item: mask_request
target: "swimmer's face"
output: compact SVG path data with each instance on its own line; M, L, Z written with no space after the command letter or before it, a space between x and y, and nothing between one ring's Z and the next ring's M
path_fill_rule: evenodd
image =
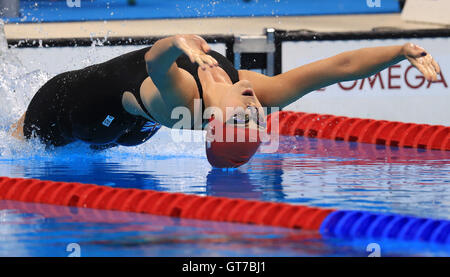
M213 88L213 91L208 93L209 98L204 100L207 107L213 107L221 112L220 119L225 122L239 126L257 129L265 128L265 115L261 105L256 95L252 85L248 80L241 80L235 84L223 83L216 83Z

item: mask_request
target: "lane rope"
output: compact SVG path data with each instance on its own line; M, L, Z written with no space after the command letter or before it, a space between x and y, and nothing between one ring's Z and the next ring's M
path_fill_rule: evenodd
M308 113L288 111L280 111L276 115L272 114L267 117L268 129L269 132L277 132L282 135L293 136L301 136L324 139L340 140L402 147L417 148L435 150L450 151L450 127L446 126L397 122L392 121L356 118L323 114ZM278 116L279 131L272 130L272 116Z
M242 223L314 230L318 230L324 218L335 210L280 203L277 203L218 197L163 192L150 190L115 188L90 184L45 181L30 179L0 177L0 200L11 200L98 209L143 213L194 219Z
M429 242L439 244L450 245L450 221L391 214L346 210L338 210L281 203L208 196L201 196L179 193L174 193L137 189L115 188L91 184L46 181L31 179L0 177L0 200L10 200L86 208L141 213L191 219L262 225L311 230L317 230L324 237L334 237L348 239L385 239L407 241Z

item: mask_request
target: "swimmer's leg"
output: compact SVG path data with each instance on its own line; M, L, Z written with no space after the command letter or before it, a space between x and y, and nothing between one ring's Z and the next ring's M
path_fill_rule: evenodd
M25 115L27 113L24 113L19 119L17 122L12 125L11 124L10 130L12 131L11 135L16 138L20 140L25 140L23 130Z

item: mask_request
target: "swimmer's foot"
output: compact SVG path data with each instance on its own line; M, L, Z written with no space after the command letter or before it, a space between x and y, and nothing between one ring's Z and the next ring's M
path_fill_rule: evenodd
M24 123L25 113L24 113L19 120L10 127L11 135L13 137L23 141L25 138L23 132L23 127Z

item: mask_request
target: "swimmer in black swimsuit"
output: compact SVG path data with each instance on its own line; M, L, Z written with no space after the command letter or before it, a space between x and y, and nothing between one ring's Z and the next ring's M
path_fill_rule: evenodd
M117 145L123 145L130 146L142 143L149 139L161 126L148 112L142 103L140 95L140 86L148 76L144 56L150 48L145 48L121 56L101 64L97 64L83 69L62 73L49 80L36 94L31 101L26 112L23 131L26 138L37 136L47 145L62 146L74 141L79 140L90 143L93 148L105 148ZM126 111L122 104L122 98L129 93L135 98L143 112L141 115L135 115Z
M77 140L81 140L90 144L93 149L104 149L118 145L131 146L140 144L146 141L160 129L161 125L150 113L141 98L142 87L149 87L148 93L156 99L150 100L150 107L154 101L157 106L164 105L163 100L150 80L144 56L152 47L147 47L123 55L103 63L90 66L83 69L67 72L57 75L40 88L31 101L25 115L23 125L23 134L26 138L37 137L46 145L62 146ZM198 74L198 64L192 63L185 54L181 54L176 61L177 66L191 74L197 84L198 92L201 99L203 93ZM239 81L238 72L226 58L213 50L207 53L220 62L220 66L234 83ZM166 125L168 120L162 120Z
M26 112L18 122L13 125L13 136L20 138L30 138L36 136L46 145L61 146L79 140L89 143L94 149L103 149L118 145L131 146L143 143L156 133L162 125L172 128L178 128L179 117L173 119L172 110L182 107L189 111L189 125L183 124L184 128L205 127L211 118L219 118L221 122L233 124L236 128L253 129L264 128L264 113L262 107L275 107L282 108L310 92L338 82L368 77L402 60L407 59L424 74L427 80L432 81L436 80L440 70L438 65L424 49L411 43L405 45L367 48L346 52L332 57L305 65L279 75L271 77L247 70L236 70L226 58L210 49L209 45L200 37L195 35L176 35L159 40L152 46L123 55L103 63L57 75L40 88L31 101ZM254 154L253 150L237 159L227 158L237 165L245 163ZM203 108L214 108L214 113L203 118L203 109L196 109L197 99L201 99ZM230 115L228 108L234 109Z

